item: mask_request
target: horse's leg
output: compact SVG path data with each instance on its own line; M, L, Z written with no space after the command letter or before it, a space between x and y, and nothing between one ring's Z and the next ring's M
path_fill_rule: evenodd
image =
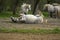
M50 12L49 15L52 19L52 12Z
M15 18L13 17L11 17L12 22L16 22Z
M19 19L15 17L11 17L12 22L16 23L19 22Z

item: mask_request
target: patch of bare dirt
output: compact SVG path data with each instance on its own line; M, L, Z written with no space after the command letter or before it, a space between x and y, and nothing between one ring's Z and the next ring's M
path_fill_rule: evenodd
M29 34L31 33L27 34L15 33L0 33L0 40L60 40L60 34Z
M57 27L59 27L60 29L60 19L56 19L50 18L46 19L49 21L47 23L39 24L27 24L21 23L23 24L19 23L13 23L10 19L6 18L5 19L1 18L0 21L0 27L11 28L24 29L34 29L32 28L37 29L41 29L39 28L46 29L51 29Z

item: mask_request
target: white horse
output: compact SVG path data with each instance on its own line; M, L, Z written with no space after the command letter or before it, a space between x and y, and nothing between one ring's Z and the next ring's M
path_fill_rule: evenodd
M50 17L53 17L54 11L54 6L50 4L45 4L43 10L48 11Z
M21 6L21 11L25 13L26 14L28 14L28 11L31 10L31 5L29 4L23 3Z
M50 17L56 16L54 17L60 17L60 5L56 4L57 5L53 4L54 5L49 4L45 4L44 7L45 8L42 10L47 10L49 14Z
M30 23L43 23L43 16L37 16L29 14L25 15L26 14L21 14L21 16L22 17L18 18L11 17L11 20L14 22L19 22Z

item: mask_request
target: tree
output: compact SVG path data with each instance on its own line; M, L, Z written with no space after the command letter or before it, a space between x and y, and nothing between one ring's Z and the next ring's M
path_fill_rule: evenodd
M3 8L3 1L5 0L0 0L0 14L2 12Z
M35 12L40 0L35 0L34 7L33 13L35 16Z
M13 11L13 15L17 14L16 13L16 9L18 5L19 0L14 0Z

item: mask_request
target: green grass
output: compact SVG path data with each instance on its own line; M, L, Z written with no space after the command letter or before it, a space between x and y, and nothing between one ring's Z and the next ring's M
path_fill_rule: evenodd
M19 14L13 15L13 13L11 12L4 12L0 13L0 18L8 18L12 16L13 16L17 17L18 15Z
M10 12L2 12L1 14L0 12L0 17L4 18L5 17L9 17L13 14Z
M46 17L50 16L48 14L48 12L42 12L45 17Z
M10 28L12 29L4 28L0 28L0 33L28 33L37 34L41 33L39 34L60 34L60 29L59 28L55 28L50 30L51 29L22 29Z
M5 11L7 12L4 12L0 13L0 18L8 18L12 16L17 17L20 15L18 13L15 15L14 16L12 12ZM48 13L46 12L42 12L45 17L48 17ZM33 12L29 11L29 15L30 14Z

